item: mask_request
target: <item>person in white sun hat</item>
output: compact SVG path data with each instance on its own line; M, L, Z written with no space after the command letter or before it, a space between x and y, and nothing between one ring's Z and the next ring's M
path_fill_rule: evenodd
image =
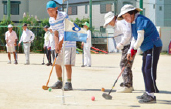
M130 5L124 5L121 9L121 11L117 18L120 20L124 19L129 23L131 23L132 29L132 33L133 39L132 39L130 48L128 52L127 58L128 60L132 60L132 55L133 57L136 53L138 48L140 47L143 52L143 56L142 71L144 79L145 87L145 91L143 95L136 98L140 99L139 102L140 103L156 103L156 96L154 96L154 93L158 93L159 91L156 85L156 76L157 66L160 54L162 47L162 42L159 36L159 34L155 26L150 19L138 13L143 10L139 8L135 8L134 6Z
M127 61L127 53L130 47L131 35L131 25L124 20L120 21L117 20L117 15L113 15L115 14L111 12L107 12L109 13L105 14L104 19L105 20L104 27L108 27L106 26L109 25L113 27L114 29L114 37L117 37L118 35L122 35L121 41L117 43L117 49L122 50L122 54L120 64L121 70L125 65L125 64ZM131 68L132 68L133 61L130 61L129 64L127 64L125 69L122 75L123 79L123 82L119 85L122 87L115 92L119 93L132 93L133 89L133 79L132 72Z
M15 51L16 53L15 46L17 46L17 39L18 41L17 35L15 31L13 31L13 27L10 23L8 26L8 30L5 34L6 45L8 54L8 58L9 58L8 64L11 64L11 55L9 54L13 53L14 55L14 60L15 58L14 64L18 64L17 60L16 59L16 55Z

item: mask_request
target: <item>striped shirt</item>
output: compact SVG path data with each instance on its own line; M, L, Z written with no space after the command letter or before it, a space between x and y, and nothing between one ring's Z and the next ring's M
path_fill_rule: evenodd
M59 41L61 41L64 37L64 19L67 18L68 18L68 16L65 12L57 11L58 12L56 20L52 17L49 18L49 23L52 28L53 31L58 31L59 33ZM65 41L65 47L76 47L76 42L74 41Z

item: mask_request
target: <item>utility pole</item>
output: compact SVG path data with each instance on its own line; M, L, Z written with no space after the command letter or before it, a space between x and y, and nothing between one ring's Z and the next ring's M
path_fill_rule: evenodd
M91 34L92 32L92 0L89 0L89 13L90 19L89 19Z
M8 20L10 20L11 7L10 6L10 0L8 0L7 3L7 10Z
M141 9L143 9L143 0L140 0L140 3L139 4ZM142 11L139 13L143 15L143 11Z

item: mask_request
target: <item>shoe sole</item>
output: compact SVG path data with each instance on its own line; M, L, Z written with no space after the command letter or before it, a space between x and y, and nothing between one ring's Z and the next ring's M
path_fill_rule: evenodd
M155 101L145 102L142 100L137 101L142 104L149 104L158 103Z
M74 89L72 89L64 89L64 91L70 91Z
M140 96L135 97L140 100L144 98L140 98Z
M62 89L62 86L61 88L57 87L51 87L49 88L56 89Z

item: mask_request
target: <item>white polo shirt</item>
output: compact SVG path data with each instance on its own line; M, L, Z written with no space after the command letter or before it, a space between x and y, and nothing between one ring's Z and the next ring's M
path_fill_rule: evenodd
M49 23L52 28L53 31L58 31L59 33L59 41L61 41L64 37L64 19L67 18L68 20L68 16L65 12L57 11L58 12L56 20L52 17L49 18ZM76 42L74 41L65 41L65 47L76 47Z
M33 32L31 30L27 29L26 28L26 32L24 29L22 35L20 39L20 42L18 43L25 42L30 42L34 40L35 36Z
M91 31L89 30L87 30L87 42L85 43L84 44L85 47L91 47Z
M51 50L55 50L55 46L54 33L50 33L49 40L49 47L51 47Z
M114 28L114 36L122 35L121 40L122 41L116 43L120 43L125 46L130 44L132 36L131 33L132 33L131 30L131 24L126 22L125 20L117 20Z
M7 42L9 46L14 46L15 40L18 39L17 36L16 32L12 30L11 34L8 30L5 34L5 40L8 40L8 42Z
M50 32L48 30L45 34L44 39L44 47L48 46L49 42Z

